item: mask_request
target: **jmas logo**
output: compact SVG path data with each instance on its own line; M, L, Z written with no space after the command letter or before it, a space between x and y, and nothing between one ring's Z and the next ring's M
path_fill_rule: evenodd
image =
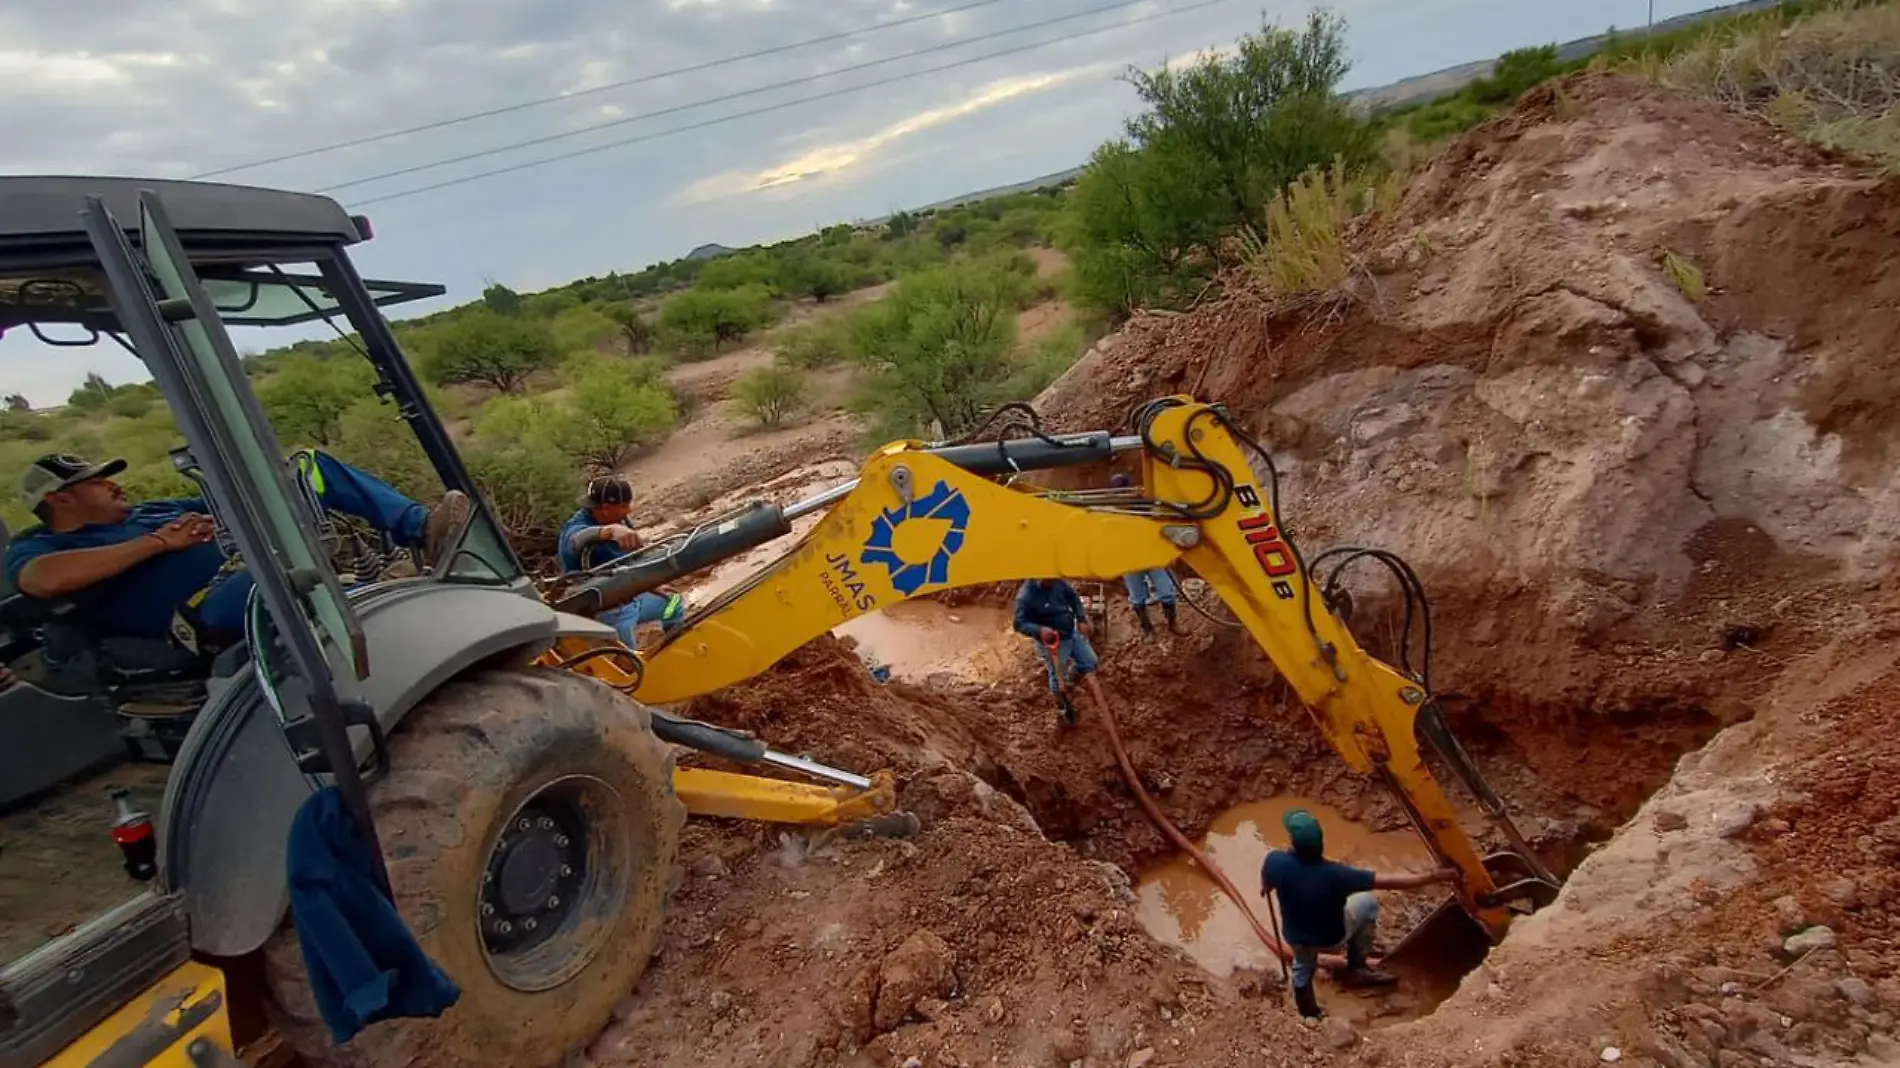
M866 585L853 567L848 556L840 554L826 554L827 569L822 573L822 582L828 594L841 611L848 615L853 612L866 613L877 609L877 600L875 596L867 592Z

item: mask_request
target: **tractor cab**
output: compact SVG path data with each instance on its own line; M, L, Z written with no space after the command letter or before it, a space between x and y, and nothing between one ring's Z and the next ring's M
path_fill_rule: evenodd
M35 597L0 578L0 876L0 1063L39 1063L190 952L243 954L271 932L282 914L283 831L291 812L316 784L335 784L362 815L363 775L374 776L392 713L467 659L553 627L403 358L379 309L443 294L442 286L364 280L348 253L371 235L368 222L323 197L226 185L112 178L0 177L0 391L12 396L0 417L0 510L9 547L45 528L19 497L25 467L47 453L128 462L114 478L132 503L175 499L212 516L224 567L249 583L237 640L206 646L172 635L105 633L76 597ZM232 335L266 335L258 350L323 337L371 370L361 401L377 399L406 449L395 482L424 502L459 489L474 506L430 572L385 536L323 508L307 441L278 436L249 383L270 378L269 362L239 357ZM152 380L115 386L91 377L63 409L30 408L6 369L45 365L90 368L118 361ZM455 592L506 593L503 612L480 636L432 621L472 610ZM274 867L279 889L243 901L237 857ZM156 837L145 865L131 859L123 826L134 815Z

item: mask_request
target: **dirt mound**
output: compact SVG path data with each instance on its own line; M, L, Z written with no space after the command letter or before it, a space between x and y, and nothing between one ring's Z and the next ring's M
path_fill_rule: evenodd
M690 713L857 770L894 767L926 829L911 842L825 843L749 825L695 824L684 849L690 868L659 964L592 1054L606 1064L1185 1064L1582 1065L1612 1059L1640 1065L1845 1064L1861 1054L1890 1059L1900 993L1894 716L1884 698L1900 675L1889 575L1900 511L1890 463L1898 276L1884 268L1900 234L1900 187L1706 104L1630 79L1584 76L1533 92L1508 116L1465 137L1414 183L1398 212L1357 234L1363 270L1335 301L1288 310L1241 288L1184 316L1144 316L1077 364L1038 403L1056 429L1120 428L1136 402L1179 391L1221 401L1275 451L1289 524L1308 554L1345 540L1399 550L1422 574L1438 625L1434 673L1461 736L1547 858L1571 875L1557 903L1522 922L1431 1016L1367 1035L1298 1024L1262 975L1219 981L1143 935L1133 918L1127 877L1168 852L1119 780L1099 729L1059 727L1032 649L991 684L958 688L879 685L841 642L819 640L752 682L694 703ZM1102 671L1145 785L1191 836L1234 802L1296 792L1381 829L1404 821L1378 785L1346 773L1279 679L1237 632L1182 613L1189 633L1142 644L1115 603ZM1379 586L1366 581L1353 627L1387 658Z
M1120 421L1140 398L1178 390L1222 400L1269 444L1285 478L1288 521L1309 551L1344 540L1399 549L1422 572L1443 621L1442 676L1454 688L1527 706L1706 708L1721 722L1737 717L1737 662L1754 665L1763 640L1796 646L1829 628L1827 587L1855 587L1882 572L1894 555L1900 497L1879 460L1897 437L1880 413L1900 322L1900 279L1884 268L1900 228L1900 185L1863 176L1760 125L1637 80L1587 76L1533 93L1512 115L1463 139L1413 185L1397 215L1367 236L1366 273L1331 306L1278 313L1254 294L1240 291L1188 316L1146 318L1056 382L1038 405L1064 430ZM1699 271L1708 293L1698 302L1663 268L1662 253Z

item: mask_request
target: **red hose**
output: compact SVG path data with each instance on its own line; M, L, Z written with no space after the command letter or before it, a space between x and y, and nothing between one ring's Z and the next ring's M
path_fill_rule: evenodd
M1282 961L1291 961L1292 951L1262 925L1239 890L1207 855L1171 823L1143 786L1123 744L1116 720L1098 683L1091 674L1088 688L1095 698L1121 773L1149 821L1168 839L1216 882L1220 888L1240 909L1263 946ZM1345 966L1345 960L1339 954L1322 954L1318 961L1323 967L1334 968Z

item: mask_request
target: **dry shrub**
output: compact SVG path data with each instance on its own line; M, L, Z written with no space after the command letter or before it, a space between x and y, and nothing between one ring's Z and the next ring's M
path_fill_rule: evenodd
M1900 167L1900 5L1844 3L1796 21L1770 19L1733 31L1712 34L1648 71L1663 83L1717 99L1733 107L1767 119L1825 145L1867 156L1890 168Z
M1249 268L1275 298L1285 301L1323 300L1346 297L1350 278L1364 270L1348 245L1352 222L1363 215L1395 208L1403 189L1403 177L1395 173L1381 178L1350 175L1341 160L1328 169L1312 168L1285 188L1268 206L1265 241L1250 229L1242 235L1241 246Z

